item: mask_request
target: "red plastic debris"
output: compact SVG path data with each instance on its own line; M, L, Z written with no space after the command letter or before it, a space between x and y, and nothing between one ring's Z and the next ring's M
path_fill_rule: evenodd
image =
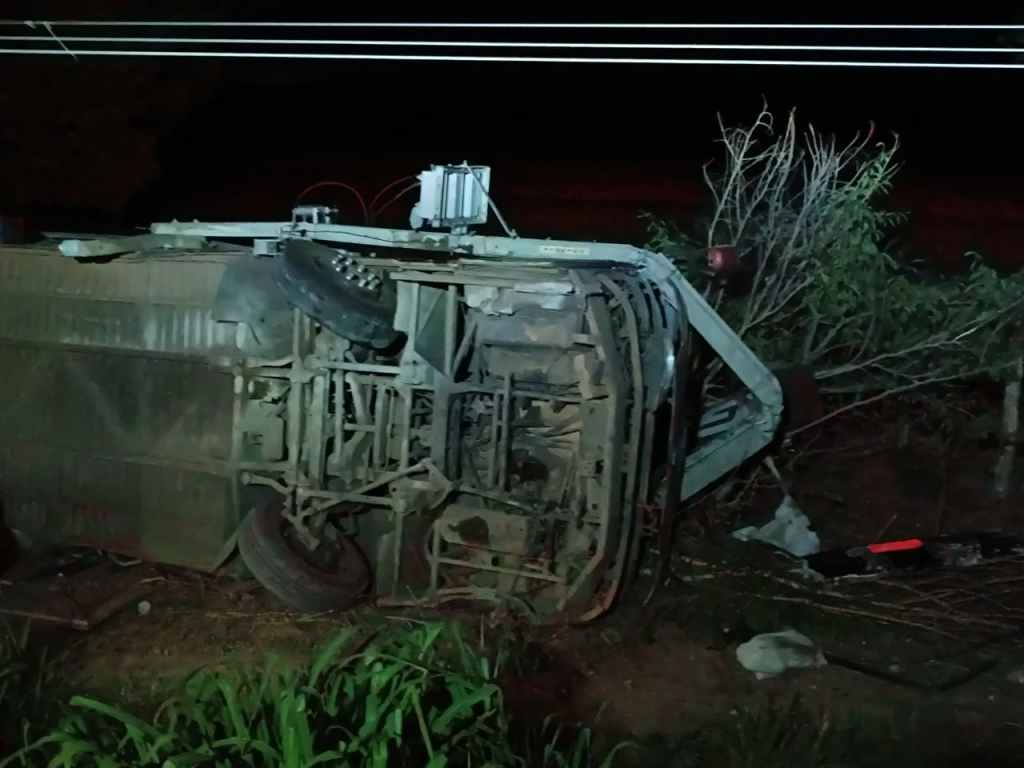
M738 255L734 246L724 245L719 245L708 248L707 257L707 264L711 271L717 274L726 275L731 274L737 270L739 266L739 260Z
M909 539L905 540L871 544L866 547L872 554L881 554L890 552L914 550L924 547L924 542L919 539Z

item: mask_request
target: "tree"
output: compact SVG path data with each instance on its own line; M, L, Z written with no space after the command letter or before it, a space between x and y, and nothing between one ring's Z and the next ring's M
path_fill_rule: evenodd
M829 417L880 399L981 376L1005 377L1019 358L1009 339L1017 328L1024 299L1024 275L1000 276L977 255L963 275L941 276L895 255L888 239L906 214L881 207L897 171L898 136L887 142L876 139L873 128L844 144L813 129L799 130L794 111L779 127L771 113L764 108L749 127L729 127L719 120L723 158L703 171L711 202L709 213L689 232L669 221L648 217L652 248L671 254L750 347L772 366L799 364L812 369L824 395L834 398ZM750 280L746 295L734 296L698 266L707 246L733 245Z

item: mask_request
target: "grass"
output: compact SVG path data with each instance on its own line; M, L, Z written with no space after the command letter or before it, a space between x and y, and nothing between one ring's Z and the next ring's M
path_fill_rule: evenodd
M59 694L60 682L58 666L49 656L46 648L38 649L30 645L29 625L25 624L21 632L17 632L8 624L0 622L0 757L8 753L25 738L26 729L34 723L54 722L61 710Z
M529 674L538 661L508 632L490 653L466 640L458 623L409 623L374 629L350 628L339 631L320 646L307 664L287 663L272 655L260 666L226 664L202 668L181 680L171 696L144 717L133 706L112 704L95 697L61 693L57 663L33 652L26 633L0 635L0 733L10 752L0 752L0 768L184 766L311 768L315 766L383 767L586 768L638 765L666 768L873 768L912 764L902 745L917 728L911 723L877 722L863 714L843 722L816 714L795 699L785 708L736 709L734 715L689 734L619 745L607 755L597 755L589 730L546 719L538 721L507 710L500 681Z
M0 713L6 723L17 724L20 748L0 761L0 768L45 765L52 768L138 766L186 767L195 766L310 768L314 766L423 766L441 768L448 766L586 768L599 765L587 729L568 729L548 720L535 729L514 728L498 682L509 657L509 647L488 655L468 644L456 623L424 623L366 632L354 627L336 633L305 666L288 665L271 656L262 667L222 666L200 669L183 680L176 692L148 718L95 698L73 695L65 705L48 694L55 665L29 663L27 635L3 647L6 688L0 688ZM603 758L602 768L613 765L620 748ZM35 686L30 697L21 694L33 680Z

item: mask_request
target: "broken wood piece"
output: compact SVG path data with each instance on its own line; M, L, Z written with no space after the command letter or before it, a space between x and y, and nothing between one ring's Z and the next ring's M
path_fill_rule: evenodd
M112 596L91 609L88 613L85 621L79 624L72 624L73 628L83 631L88 631L101 623L128 605L139 600L149 594L153 587L149 584L138 583L133 587Z
M79 631L88 631L94 628L128 605L148 595L152 590L152 585L148 583L140 583L114 595L90 609L85 616L69 616L22 608L0 607L0 615L4 615L67 626Z
M49 624L56 624L66 627L71 627L77 630L85 630L90 629L83 617L77 616L64 615L57 613L50 613L40 610L32 610L28 608L16 608L0 607L0 615L24 618L34 622L45 622Z
M90 628L84 619L69 616L65 616L24 609L10 608L0 608L0 615L4 615L57 624L74 628L80 630L86 630Z

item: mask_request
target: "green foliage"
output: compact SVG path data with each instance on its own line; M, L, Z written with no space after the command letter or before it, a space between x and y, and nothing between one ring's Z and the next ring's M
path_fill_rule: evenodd
M1019 309L1024 298L1024 273L1002 276L976 258L966 274L927 280L906 272L890 259L872 278L850 275L848 265L842 264L841 290L835 292L832 279L825 279L809 293L813 308L831 328L838 328L826 353L806 362L816 365L817 375L828 392L854 392L913 387L918 384L947 382L978 375L999 378L1018 351L1008 342L1019 321ZM830 311L828 301L836 301Z
M692 282L716 300L718 311L759 355L770 361L807 363L842 341L861 338L868 328L878 289L884 286L892 265L882 245L890 230L906 218L903 213L880 210L876 203L892 188L896 144L871 146L858 139L841 149L810 131L802 144L793 116L777 135L771 118L764 112L750 129L723 129L724 167L719 173L705 175L713 203L711 211L688 233L674 223L647 216L650 247L673 256ZM716 289L710 274L700 268L705 246L722 242L734 245L747 270L754 275L749 296L732 297Z
M873 391L902 392L975 375L999 376L1018 351L1010 342L1020 323L1020 308L1024 301L1024 274L1000 275L977 257L963 275L932 275L894 254L889 239L907 214L883 207L897 170L895 158L899 143L884 144L856 138L843 147L809 129L801 138L792 115L783 130L776 132L771 116L764 111L750 128L722 128L724 167L706 175L712 211L688 231L671 222L647 216L650 247L670 255L698 288L704 290L721 315L762 359L774 366L801 364L814 370L826 394L860 396ZM728 295L701 266L706 245L732 243L753 279L747 295Z
M33 648L30 643L28 622L19 633L5 622L0 629L0 755L34 737L40 726L52 722L59 711L58 696L60 681L57 664L49 658L46 648Z
M565 745L560 728L548 733L552 740L528 761L514 744L498 681L504 659L500 653L494 659L474 650L464 641L458 625L435 623L361 636L356 629L343 630L323 646L306 668L288 667L273 657L261 668L201 669L187 678L176 695L163 704L150 721L92 698L76 696L56 727L27 748L0 762L0 767L45 764L54 768L136 766L236 766L304 768L315 766L494 766L532 766L581 768L595 764L588 731L577 731Z

